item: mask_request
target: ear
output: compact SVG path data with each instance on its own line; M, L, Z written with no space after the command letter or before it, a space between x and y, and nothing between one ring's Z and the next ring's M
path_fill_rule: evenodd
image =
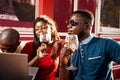
M90 30L91 29L91 25L92 24L88 23L86 24L86 28Z
M18 47L20 45L21 41L19 41L17 45Z

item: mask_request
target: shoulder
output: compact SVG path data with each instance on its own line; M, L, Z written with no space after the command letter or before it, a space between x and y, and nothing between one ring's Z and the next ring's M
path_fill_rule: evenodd
M116 42L116 41L110 38L98 37L93 37L91 41L98 41L102 42L106 41L104 42L108 41L112 42Z
M21 52L24 53L29 53L33 51L33 42L31 40L30 42L26 42Z
M33 45L33 41L28 41L30 42L27 42L26 41L25 46L30 45L28 46Z
M28 49L26 48L30 49L28 48L33 48L33 41L29 41L29 42L24 43L24 45L23 49Z
M110 38L97 37L92 37L94 38L90 41L93 42L105 44L116 45L114 44L119 45L120 45L118 42Z

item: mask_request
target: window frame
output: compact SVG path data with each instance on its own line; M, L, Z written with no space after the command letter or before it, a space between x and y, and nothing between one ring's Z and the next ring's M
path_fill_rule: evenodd
M96 4L97 8L96 6L95 20L95 34L120 34L120 20L119 21L119 28L114 28L108 27L100 26L100 20L101 10L101 6L102 0L96 0ZM119 18L120 19L120 15Z

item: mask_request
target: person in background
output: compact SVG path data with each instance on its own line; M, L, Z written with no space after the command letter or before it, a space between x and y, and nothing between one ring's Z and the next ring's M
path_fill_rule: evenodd
M66 70L66 67L70 65L69 61L72 52L70 48L64 47L61 49L60 56L60 61L59 76L59 80L112 80L111 62L113 61L117 63L120 63L120 44L114 40L105 38L103 38L92 36L91 31L93 25L94 17L92 13L90 11L86 10L78 10L73 12L68 23L67 30L68 28L68 33L75 34L79 35L78 36L79 44L79 49L74 52L72 57L73 61L73 65L77 67L77 70Z
M34 38L33 42L30 42L26 43L26 44L23 49L22 52L23 53L29 54L28 55L29 66L35 66L39 67L38 73L37 74L35 80L56 80L55 76L58 68L59 57L58 56L60 55L53 56L54 59L54 57L57 59L53 60L51 58L51 51L54 46L54 43L59 40L60 40L60 37L59 36L56 28L57 28L55 21L54 21L49 17L45 15L40 15L42 16L38 17L35 19L33 25L34 23L34 28L33 26L34 32ZM41 37L42 38L40 34L43 32L48 33L50 38L49 40L44 42L45 41L41 41ZM57 50L57 54L59 54L60 50Z
M0 34L0 51L1 53L6 52L15 53L13 52L18 53L20 53L22 49L22 46L20 44L20 39L19 41L20 37L19 32L16 30L12 28L7 28L3 30L2 30Z

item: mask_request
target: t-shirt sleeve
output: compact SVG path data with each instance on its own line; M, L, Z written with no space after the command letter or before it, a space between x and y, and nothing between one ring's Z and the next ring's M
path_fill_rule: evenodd
M26 43L21 52L25 54L28 54L28 62L30 59L31 55L33 52L33 42L30 42Z
M112 39L108 40L107 46L106 46L108 54L112 60L113 61L118 62L116 63L120 63L120 44L114 40L110 40Z

